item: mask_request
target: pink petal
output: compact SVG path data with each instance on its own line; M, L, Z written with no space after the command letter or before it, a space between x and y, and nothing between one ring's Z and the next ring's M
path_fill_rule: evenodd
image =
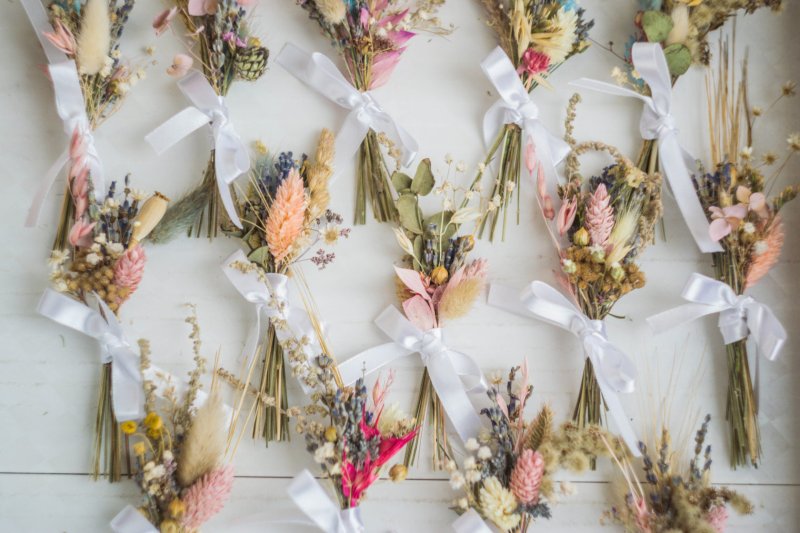
M217 11L218 4L217 0L189 0L188 5L188 11L191 16L200 16L213 14Z
M526 144L525 151L525 161L526 167L528 171L531 176L533 175L533 171L536 166L536 159L535 148L533 142L529 139ZM542 179L541 182L537 184L538 190L540 197L544 197L546 194L545 183Z
M739 185L736 190L736 197L739 202L744 203L748 203L751 195L751 191L748 187Z
M369 21L371 17L369 12L366 8L362 8L360 12L360 22L362 26L365 30L369 30Z
M172 7L174 8L167 9L158 14L154 19L152 25L155 31L155 34L158 36L165 32L169 27L172 20L177 14L177 7Z
M726 218L736 218L741 220L745 218L747 214L748 208L747 204L740 204L742 203L723 208L723 213Z
M396 25L404 19L408 12L408 8L402 11L384 18L379 22L378 26L383 27L390 23L392 26Z
M238 5L246 8L255 5L257 2L257 0L237 0Z
M717 218L712 221L709 226L709 234L711 238L715 241L719 241L726 236L731 233L731 227L727 220L723 218Z
M379 54L378 54L374 60L372 68L372 77L370 85L370 90L381 86L387 82L391 74L398 63L402 54L405 49L399 49Z
M401 30L397 31L392 31L388 32L388 39L392 44L398 48L402 46L417 34L409 31Z
M426 300L430 299L426 288L422 281L419 273L411 269L407 269L396 267L394 267L397 275L407 288L414 293L422 297Z
M723 210L716 206L711 206L708 208L711 215L712 220L715 219L724 218L725 214L724 216Z
M577 211L577 198L573 198L566 202L563 203L559 211L557 223L558 232L562 236L570 229L574 222Z
M761 218L765 218L768 214L765 194L758 192L751 195L749 201L749 208L753 211L757 213Z
M423 331L427 331L436 327L436 320L432 309L429 303L419 295L417 295L405 301L402 305L406 316L410 322Z
M168 75L175 77L181 77L188 73L193 64L193 58L183 53L175 55L172 65L166 69Z

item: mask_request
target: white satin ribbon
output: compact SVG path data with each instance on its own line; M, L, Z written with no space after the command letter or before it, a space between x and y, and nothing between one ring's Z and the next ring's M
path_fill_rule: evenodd
M682 293L682 297L691 303L679 306L650 317L646 320L653 330L658 333L711 314L719 314L718 325L726 345L751 336L762 356L770 361L775 361L787 339L787 332L769 307L746 295L737 295L730 286L725 283L694 272L689 279Z
M64 131L69 140L74 132L78 131L84 144L86 163L90 170L95 191L104 191L105 187L103 167L96 149L91 131L91 126L87 116L80 79L75 62L71 60L44 37L44 32L53 31L43 6L39 0L22 0L22 4L41 44L48 61L48 69L53 85L57 112L62 121ZM38 187L28 212L25 223L26 228L33 226L38 222L43 204L58 175L69 159L69 149L65 149L45 174Z
M149 522L137 509L128 504L123 510L118 513L110 523L111 530L115 533L159 533L159 529Z
M103 314L74 299L50 289L46 289L39 302L37 309L38 313L60 324L96 339L101 347L101 363L112 363L112 399L114 414L118 421L137 420L144 416L144 395L138 354L133 350L124 335L121 324L117 320L115 315L101 299L97 298L98 304Z
M263 342L270 320L278 319L286 327L275 327L275 333L280 342L290 338L299 339L306 338L310 341L302 346L308 361L322 352L317 340L316 331L308 314L304 309L289 305L288 297L288 277L282 274L266 273L267 285L261 280L256 272L245 273L233 265L239 263L246 265L251 263L240 249L227 258L223 264L223 271L230 282L243 298L255 306L256 324L248 337L243 353L247 362L253 357L259 344ZM310 393L313 389L300 380L300 384L305 393ZM294 371L298 362L290 362Z
M357 150L370 129L384 133L402 150L402 164L409 167L417 155L418 145L408 132L398 125L395 121L380 105L370 91L361 92L352 86L328 57L320 53L309 54L291 43L287 43L275 59L285 70L317 92L344 108L350 111L336 136L334 171L337 175Z
M481 421L469 399L467 393L482 392L486 390L486 384L482 373L476 362L469 356L451 349L444 342L442 329L438 328L423 332L406 319L396 307L390 305L376 318L375 323L393 342L374 347L359 354L338 365L340 374L345 385L350 385L363 375L369 374L398 359L415 353L419 353L430 377L431 382L452 424L462 441L478 435L481 428Z
M229 188L237 178L249 170L250 162L247 148L236 131L229 117L229 113L224 97L217 94L201 72L194 70L179 81L178 86L183 93L193 104L184 109L145 136L147 141L159 155L196 130L210 124L214 146L215 171L220 197L227 213L232 222L239 228L243 227Z
M494 531L480 516L474 509L470 508L452 523L452 529L457 533L494 533Z
M696 193L691 174L697 171L696 161L680 144L674 118L671 113L672 104L671 79L667 63L660 44L656 43L634 43L632 50L633 66L650 88L652 96L648 97L632 90L596 80L582 78L569 83L573 86L615 95L637 98L645 102L640 122L640 131L642 138L649 140L656 139L658 144L658 153L661 169L668 181L684 219L696 243L703 253L722 252L722 246L710 237L708 220Z
M308 470L304 470L294 478L287 490L288 495L297 506L310 520L316 526L325 533L362 533L366 531L360 512L359 506L341 510L324 489Z
M609 341L603 321L590 319L564 295L544 282L534 281L521 292L506 286L494 284L490 287L488 300L489 304L524 316L528 316L559 327L570 332L581 340L586 357L591 361L595 376L604 401L620 435L634 455L639 456L638 439L618 397L618 393L633 393L636 371L635 366L628 356Z
M481 68L498 93L500 97L484 115L483 124L483 133L486 146L491 145L501 129L507 124L518 124L535 145L537 158L541 163L546 178L547 191L555 202L558 198L558 175L556 167L571 150L566 142L548 132L539 118L539 109L524 86L513 64L501 47L497 46L481 64Z

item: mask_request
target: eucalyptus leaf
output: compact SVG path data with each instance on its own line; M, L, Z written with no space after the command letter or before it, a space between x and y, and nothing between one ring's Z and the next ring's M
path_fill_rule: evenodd
M264 267L269 263L270 258L270 254L268 246L263 246L258 248L253 251L248 255L248 259L252 262L256 263Z
M407 230L420 236L423 232L423 227L421 222L422 216L421 211L418 205L418 198L412 194L401 194L397 200L396 205L401 225Z
M692 63L692 58L691 53L685 45L677 43L667 46L664 50L665 57L669 68L670 74L677 77L683 74L688 70Z
M392 174L391 181L395 189L398 193L402 193L407 191L411 189L412 180L407 174L397 171Z
M648 41L654 43L659 43L665 40L668 36L673 27L673 22L671 17L667 14L660 11L645 11L642 16L642 20L641 24Z
M410 187L411 191L421 196L424 196L430 193L434 186L435 182L435 178L432 172L430 159L426 158L419 163L416 172Z
M458 228L459 224L452 224L448 225L453 215L453 211L441 211L425 219L424 226L426 228L431 224L435 224L437 229L436 231L437 235L446 227L443 237L444 239L448 239L454 235Z

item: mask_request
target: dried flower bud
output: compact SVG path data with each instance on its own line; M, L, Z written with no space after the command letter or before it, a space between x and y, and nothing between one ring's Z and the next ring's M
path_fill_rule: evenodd
M573 237L573 241L576 245L581 247L586 246L589 244L590 237L588 232L585 228L581 227L579 230L574 233Z
M623 279L625 275L625 271L620 264L615 262L611 266L610 272L611 276L615 281L619 281Z
M185 503L180 499L176 498L169 503L168 510L170 516L177 519L182 517L185 513L186 509Z
M325 439L329 442L335 442L337 438L337 432L335 427L334 426L330 426L326 428L325 433Z
M146 450L144 442L136 442L133 446L133 450L135 455L138 456L144 456Z
M574 261L568 259L564 259L561 266L564 273L569 274L574 274L577 270L577 266Z
M141 207L138 214L134 220L133 225L132 235L130 240L129 247L135 246L139 242L145 238L156 226L166 212L169 199L157 191L154 195L147 199Z
M447 269L440 265L433 269L430 276L433 283L437 285L441 285L445 283L449 276Z
M597 263L604 263L606 255L605 250L602 246L594 246L590 248L592 260Z
M392 466L389 472L390 479L394 482L400 482L406 479L407 475L407 467L404 465L399 463Z
M180 530L177 522L173 520L169 519L161 522L159 527L160 533L179 533Z

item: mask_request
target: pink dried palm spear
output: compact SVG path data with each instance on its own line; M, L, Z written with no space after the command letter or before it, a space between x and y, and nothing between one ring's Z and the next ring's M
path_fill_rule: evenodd
M544 472L544 460L540 453L526 448L519 457L510 478L510 487L515 497L524 505L530 505L538 502L540 489Z
M614 224L614 210L610 203L611 199L604 184L601 184L590 197L585 216L587 229L589 233L592 245L601 246L605 246L612 231Z
M767 274L772 267L777 263L784 243L784 233L782 220L777 216L766 238L763 242L766 247L764 250L761 243L756 243L754 251L752 255L752 262L748 270L746 278L745 288L751 287Z
M295 241L300 235L303 229L304 215L307 201L302 178L297 170L293 169L279 187L274 200L271 206L266 225L266 238L270 252L274 257L276 264L281 263L289 253Z
M121 287L130 289L128 296L136 290L143 276L146 260L146 256L143 247L137 244L124 252L114 265L114 284Z
M225 466L211 471L203 476L190 487L184 494L182 498L187 510L181 522L182 527L192 529L198 528L221 510L230 495L234 479L234 470L232 465Z

